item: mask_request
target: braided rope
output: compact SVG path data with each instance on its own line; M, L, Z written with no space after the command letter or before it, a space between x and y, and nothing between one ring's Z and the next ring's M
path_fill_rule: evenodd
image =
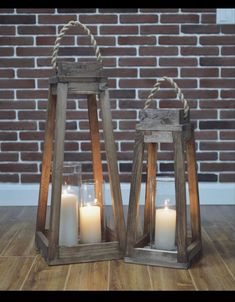
M69 22L61 29L59 34L55 42L54 48L53 50L52 59L51 63L52 63L54 69L57 69L58 65L57 58L60 44L63 37L69 28L73 26L80 26L84 31L90 37L91 43L95 51L95 54L98 62L102 63L102 60L100 50L94 37L90 30L83 24L78 21L72 20Z
M183 94L181 90L173 79L165 76L161 78L154 84L154 85L145 103L144 109L147 109L150 105L153 98L155 94L160 88L161 83L165 81L169 82L173 88L174 88L177 93L177 97L183 102L184 110L184 117L186 117L188 115L189 107L187 100L185 99Z

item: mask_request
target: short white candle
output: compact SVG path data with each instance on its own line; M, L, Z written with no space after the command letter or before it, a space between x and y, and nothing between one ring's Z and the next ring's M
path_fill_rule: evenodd
M97 243L101 242L101 210L99 206L92 205L80 206L80 237L81 243Z
M158 249L172 250L175 249L175 239L176 217L176 211L168 208L167 201L165 201L165 207L162 209L156 209L155 222L155 248Z
M77 194L69 193L65 189L62 193L61 200L60 224L59 241L59 245L62 246L72 246L77 245L78 241L78 199L76 195Z

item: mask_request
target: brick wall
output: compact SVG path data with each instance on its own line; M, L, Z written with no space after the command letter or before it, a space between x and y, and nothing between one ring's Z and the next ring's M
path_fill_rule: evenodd
M230 182L235 181L235 99L235 25L216 25L216 9L55 9L51 8L41 9L24 9L0 9L0 164L0 182L27 183L39 181L43 144L43 133L45 122L45 110L47 102L48 79L53 73L50 63L52 50L55 39L62 25L73 19L77 19L88 26L97 37L97 41L100 46L108 77L116 144L118 152L119 166L122 181L129 181L132 158L134 131L139 117L139 110L143 108L145 99L157 78L166 75L174 78L183 91L191 108L191 117L196 126L197 152L199 180L206 181ZM90 162L91 158L88 129L86 102L82 96L77 100L72 95L68 101L68 118L66 128L65 159L71 161L84 161L83 169L89 174L91 170ZM60 49L59 56L73 61L79 56L92 58L93 50L89 46L89 40L77 29L73 28L67 34ZM161 161L158 168L160 174L171 173L173 168L171 145L161 144L158 157ZM174 92L166 86L157 94L156 105L161 108L182 106L175 98ZM105 162L104 169L108 169Z

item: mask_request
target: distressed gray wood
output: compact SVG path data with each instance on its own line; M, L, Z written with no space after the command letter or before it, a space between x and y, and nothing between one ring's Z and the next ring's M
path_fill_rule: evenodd
M120 243L120 247L124 254L125 247L126 235L124 216L122 202L122 198L120 185L120 181L118 171L117 161L117 157L113 132L112 121L108 91L107 89L99 94L102 117L103 131L105 146L107 160L110 185L112 199L114 220L117 233L118 240Z
M37 233L36 231L35 238L35 242L36 246L40 251L44 258L47 259L48 255L48 244L49 246L48 240L42 232L38 231Z
M147 143L160 143L158 142L165 143L172 143L173 141L172 133L171 132L163 131L158 131L160 132L154 131L145 131L144 138L144 142Z
M133 251L133 247L135 243L136 239L137 216L138 212L140 192L143 161L144 145L144 141L143 143L144 137L143 132L137 131L135 135L135 141L133 159L131 182L129 201L128 213L127 224L127 231L126 252L126 256L131 256Z
M39 194L37 214L36 231L43 231L45 228L46 217L47 205L48 194L50 178L51 167L52 153L53 141L55 121L56 98L52 95L51 90L51 86L50 84L48 96L47 113L47 121L45 126L44 143L44 147L42 163L42 170L41 174Z
M144 123L142 122L136 125L136 130L143 131L172 131L183 131L187 129L191 129L191 128L190 124L174 125L164 125L158 124L153 121L153 122L148 123Z
M200 240L201 242L201 230L200 207L199 198L198 185L197 170L196 157L195 146L194 131L192 130L191 138L186 143L187 164L188 176L189 195L190 201L190 212L191 222L192 236L192 240Z
M102 64L96 61L95 62L87 61L79 62L58 62L58 75L60 76L73 77L99 77L103 76L103 71Z
M174 148L174 158L175 180L176 202L176 234L178 253L178 262L187 262L187 257L186 244L187 238L186 231L187 233L186 210L186 200L185 177L185 170L184 147L184 143L183 138L181 132L173 132Z
M59 233L60 212L61 200L62 181L62 177L64 154L64 139L65 135L66 113L66 109L68 85L63 83L59 83L57 87L58 90L57 95L56 118L55 133L55 139L54 156L53 163L52 186L51 208L50 217L50 228L49 237L48 258L51 259L55 258L58 249Z
M195 257L196 256L201 254L202 245L200 240L196 240L192 242L187 248L188 257L188 261L191 262Z
M186 116L188 117L184 117L184 110L180 109L144 109L140 111L140 123L147 124L151 125L152 123L162 125L175 125L184 124L189 122L189 115Z

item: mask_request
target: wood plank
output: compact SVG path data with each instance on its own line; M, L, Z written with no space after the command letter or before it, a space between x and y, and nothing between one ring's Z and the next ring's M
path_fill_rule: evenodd
M39 193L38 206L37 216L36 231L42 231L45 229L46 215L48 195L50 177L51 173L51 167L52 153L53 143L54 131L55 121L56 101L56 97L52 95L52 89L50 84L49 91L47 109L47 116L45 128L44 141L44 146L42 162L42 169L40 183Z
M182 132L173 132L174 150L174 160L175 180L176 202L176 235L178 254L178 262L187 262L187 254L186 250L187 238L186 236L187 232L186 209L186 199L185 176L185 167L184 150L184 146L183 141Z
M203 243L202 241L203 250L203 254L199 261L193 264L189 271L198 290L235 290L235 280L222 261L221 258L216 250L215 246L206 233L202 227Z
M163 131L158 131L160 132L154 131L144 131L144 142L147 143L154 143L163 142L172 143L173 141L172 133L171 132Z
M147 268L147 266L132 264L127 264L120 260L121 261L110 261L110 275L109 290L152 290L149 276Z
M148 157L147 158L147 176L146 185L145 198L144 219L144 233L146 233L150 232L150 236L154 236L155 220L155 209L156 187L156 168L157 152L156 143L148 143L147 146Z
M50 215L50 228L49 239L48 258L53 259L56 255L57 250L58 246L59 236L60 209L61 203L62 178L64 151L65 123L66 125L66 111L68 84L59 83L57 86L58 95L57 96L56 117L55 132L55 138L54 155L53 162L52 185L51 210Z
M131 185L130 189L129 202L128 214L127 223L127 231L126 252L126 256L131 256L136 239L137 241L136 235L139 201L141 185L141 179L143 162L144 146L143 140L144 138L143 132L137 131L135 135L135 140L133 160L131 180Z
M186 143L187 164L188 176L189 195L190 201L190 216L192 235L192 240L201 240L201 230L200 209L199 196L198 187L197 166L196 160L195 143L194 131L192 129L192 134L190 140L189 139Z
M185 270L169 268L156 267L150 266L149 269L151 282L153 286L153 290L177 290L182 291L195 290L192 280L188 271L189 270Z
M25 221L27 222L22 222L18 224L18 228L19 228L17 233L14 237L13 239L4 251L3 255L6 256L35 256L37 253L35 246L34 240L35 238L35 229L31 222Z
M90 131L91 141L92 157L93 173L95 181L96 198L100 206L101 212L101 222L102 238L104 241L105 237L104 228L105 227L104 222L104 212L103 189L103 175L101 155L100 139L99 130L99 126L97 112L97 106L96 95L89 95L87 98L88 112Z
M111 111L108 90L106 90L101 92L99 96L100 100L101 111L102 117L103 131L105 146L108 168L110 186L112 199L114 220L118 238L122 252L124 253L125 249L126 239L126 233L124 217L121 192L117 161L117 157L114 138L113 132Z
M69 267L68 265L54 266L48 266L47 264L41 256L37 256L36 260L26 280L22 288L22 290L63 290L65 285L65 281L67 276Z
M220 205L222 206L218 206L218 208L217 208L219 212L223 215L223 219L227 221L234 229L235 227L235 205L226 206L224 205Z
M0 255L2 255L8 246L14 238L19 230L20 224L19 222L5 222L5 223L0 225Z
M0 290L19 290L25 279L26 275L29 271L32 264L34 260L34 257L0 257Z
M59 76L78 77L98 77L103 76L103 71L102 64L98 62L87 61L75 62L69 62L61 61L63 62L58 62L58 74Z
M101 261L103 262L84 263L71 265L71 267L68 278L67 284L65 289L68 290L107 290L108 288L108 278L109 262L107 261Z
M144 109L140 111L140 118L141 124L146 128L148 124L150 127L154 124L167 125L175 125L184 124L189 122L189 114L185 119L184 114L184 110L182 109L164 109L160 108L162 109Z

